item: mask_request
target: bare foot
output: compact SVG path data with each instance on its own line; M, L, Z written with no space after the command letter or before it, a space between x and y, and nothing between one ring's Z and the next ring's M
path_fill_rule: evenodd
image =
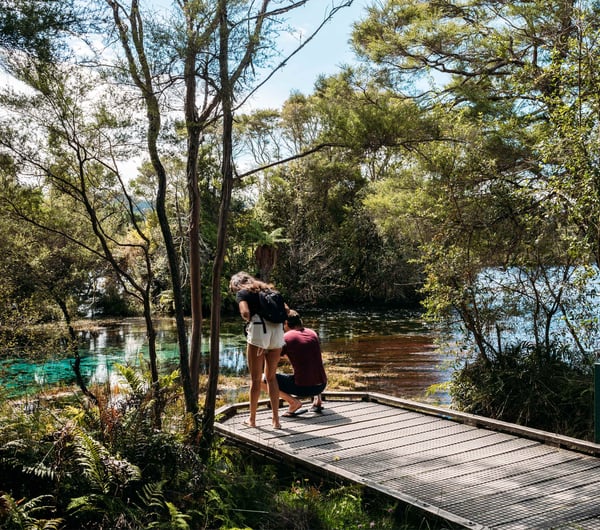
M296 406L289 405L287 411L288 414L293 414L301 408L302 408L302 402L299 400L297 400L294 405Z
M281 424L278 422L274 422L272 426L273 426L273 429L281 429Z
M243 424L244 426L255 428L256 426L256 425L255 421L245 420L244 419Z

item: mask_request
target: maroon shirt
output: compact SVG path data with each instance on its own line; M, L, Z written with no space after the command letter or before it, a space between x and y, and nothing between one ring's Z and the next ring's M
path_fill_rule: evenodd
M327 379L323 364L322 359L319 337L315 331L309 328L300 328L287 331L284 335L285 344L281 354L287 356L294 370L294 380L297 386L310 386L323 384L327 384Z

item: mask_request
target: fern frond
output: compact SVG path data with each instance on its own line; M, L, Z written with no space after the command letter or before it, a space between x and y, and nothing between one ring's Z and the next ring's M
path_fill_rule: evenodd
M14 440L8 441L2 446L2 452L18 452L27 448L28 444L22 439L18 439Z
M91 500L90 495L84 495L86 496L75 497L71 499L66 509L70 512L77 512L91 504L90 500Z
M5 519L8 524L12 523L15 527L29 529L37 529L58 530L65 521L59 518L46 519L38 516L44 513L55 511L52 495L42 495L26 501L16 501L8 492L0 496L1 503L6 515Z
M108 451L98 442L82 431L78 430L75 437L75 445L74 450L77 457L76 459L80 466L84 475L87 479L93 489L106 493L109 491L109 480L102 460L109 455Z
M172 502L167 502L166 505L168 509L170 518L170 528L182 530L189 530L189 525L188 521L192 518L178 510L176 506Z
M77 424L81 424L82 420L85 418L87 411L81 407L77 407L69 405L64 408L63 410L66 416L77 423Z
M124 378L134 394L139 397L145 395L148 391L150 385L149 385L148 381L144 379L143 375L137 370L131 367L117 364L116 368L119 372Z
M30 466L23 466L22 471L26 474L31 475L40 479L45 480L54 481L57 476L55 470L51 468L40 462L34 465Z
M125 460L114 457L109 452L101 443L95 440L79 429L75 438L76 443L75 450L77 457L77 461L80 465L84 475L88 480L93 490L108 494L113 486L119 488L131 482L140 480L141 476L141 471L138 467Z
M142 502L144 506L149 507L162 507L166 501L162 492L162 488L164 484L164 480L160 482L152 483L144 485L141 492L138 493L138 496Z
M147 525L147 528L164 528L166 523L170 529L190 530L189 524L190 516L182 513L178 509L172 502L166 500L162 492L163 482L148 484L144 485L142 492L138 494L145 508L152 508L150 516L155 515L157 520L150 521Z
M160 377L159 382L160 388L164 391L168 391L172 389L176 389L179 390L179 386L180 372L178 368L170 373L164 375Z

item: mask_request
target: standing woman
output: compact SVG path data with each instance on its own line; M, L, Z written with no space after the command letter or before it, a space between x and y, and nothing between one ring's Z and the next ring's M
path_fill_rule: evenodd
M263 367L272 411L272 424L275 429L281 428L279 420L279 390L276 377L276 371L284 342L284 332L283 325L264 320L258 315L260 307L259 292L266 289L273 289L270 285L257 279L245 272L238 272L230 279L230 289L235 294L241 316L247 324L247 361L251 380L250 385L250 415L247 424L252 427L256 427L256 414L261 388L261 383L263 375Z

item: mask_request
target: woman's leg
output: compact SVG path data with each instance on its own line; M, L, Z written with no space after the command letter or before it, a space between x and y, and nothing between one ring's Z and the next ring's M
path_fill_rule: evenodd
M250 378L250 414L248 424L253 427L256 426L256 413L261 390L261 381L265 356L260 353L258 347L247 343L247 361Z
M279 389L276 376L277 367L281 357L281 348L278 349L265 350L265 368L264 373L272 411L272 423L274 428L280 428L279 417Z

